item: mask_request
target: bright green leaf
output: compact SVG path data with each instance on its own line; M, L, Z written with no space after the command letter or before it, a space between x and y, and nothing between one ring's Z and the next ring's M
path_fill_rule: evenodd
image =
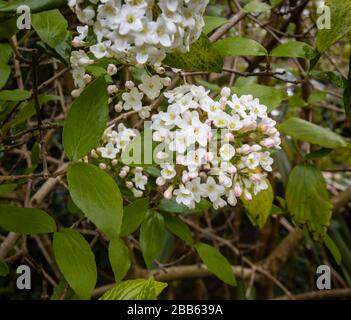
M20 101L29 99L31 96L31 92L30 92L26 90L16 89L14 90L6 90L0 91L0 100L11 101Z
M56 225L54 219L50 217L47 213L39 209L29 208L23 208L5 204L0 204L0 226L6 230L22 234L33 234L48 233L56 231Z
M202 212L212 207L212 203L205 199L201 199L201 201L200 202L195 204L195 208L191 209L183 204L179 204L177 203L175 198L171 198L173 199L162 199L159 204L158 209L162 211L173 213L179 213L188 214Z
M155 300L163 290L167 287L167 283L158 282L151 278L147 279L140 279L130 280L124 281L118 284L114 287L106 292L99 300Z
M291 172L289 176L286 192L286 201L289 212L294 222L301 226L306 226L316 239L324 237L330 222L332 205L330 203L325 181L321 172L315 167L308 165L297 165Z
M74 230L70 229L66 229L55 233L53 239L53 249L56 261L62 273L70 286L75 292L80 299L89 299L96 283L97 277L97 272L94 254L91 250L89 244L81 234Z
M242 201L250 219L252 223L260 228L262 228L266 223L271 211L274 197L273 192L271 185L267 179L268 188L261 191L255 195L254 194L251 201L246 200L242 196Z
M17 7L21 5L25 5L29 7L33 13L52 9L61 7L67 4L67 0L39 0L41 1L35 0L14 0L16 1L11 1L11 3L4 1L0 1L0 12L8 13L13 12L11 13L16 13L16 11Z
M324 243L330 252L333 256L337 264L340 265L342 259L341 254L338 248L333 240L326 234L324 238Z
M191 245L193 241L192 236L192 234L188 226L181 220L178 217L168 214L164 216L166 228L170 230L170 231L188 244Z
M234 273L232 268L230 264L226 258L214 247L203 243L197 243L195 247L201 259L210 271L211 272L224 282L232 286L236 286L236 281Z
M306 43L297 41L290 41L286 43L284 43L279 45L270 52L270 56L279 57L289 57L302 58L309 59L313 58L315 54L314 50L311 46Z
M296 139L319 145L326 148L341 148L347 145L344 139L339 135L333 132L329 129L321 127L317 125L299 118L293 117L279 125L279 130L283 132L287 135L291 136Z
M103 77L97 79L87 86L78 98L73 103L71 106L66 119L63 131L63 143L66 155L72 160L79 160L88 153L92 149L98 145L104 131L105 130L108 117L108 98L105 81Z
M140 245L143 256L148 269L151 269L154 261L160 253L163 245L163 239L165 230L164 223L164 217L160 214L154 210L150 210L145 220L142 222L140 230Z
M69 191L73 201L94 224L111 239L116 238L119 234L122 222L123 210L122 196L116 183L107 173L93 165L84 163L77 163L69 167L67 175Z
M11 68L6 64L4 64L0 63L0 89L2 89L5 85L6 84L9 77L11 73ZM1 47L0 49L1 51Z
M109 258L116 282L120 282L124 278L127 273L129 269L131 264L128 247L126 245L123 240L119 239L120 238L115 238L110 241L108 250Z
M265 48L259 43L254 40L246 38L236 37L231 37L216 41L212 46L224 56L264 56L268 54Z
M122 224L121 229L120 236L125 236L129 235L135 231L139 226L144 219L149 208L149 199L147 198L142 198L136 200L124 208Z
M268 4L263 2L253 1L244 6L244 11L250 13L259 13L268 11L272 9L272 7Z
M204 19L205 25L202 31L203 31L204 34L208 34L219 27L226 23L228 21L226 18L217 16L204 16Z

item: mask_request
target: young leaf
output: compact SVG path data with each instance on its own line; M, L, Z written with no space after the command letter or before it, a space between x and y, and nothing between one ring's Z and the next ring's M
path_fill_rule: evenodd
M84 163L78 163L69 167L67 174L68 184L70 194L73 201L94 224L111 239L118 237L122 223L123 209L123 203L120 191L114 180L105 172L93 165Z
M346 147L347 143L341 136L333 132L329 129L321 127L317 125L299 118L292 117L278 126L279 130L283 132L287 135L291 136L296 139L319 145L326 148L339 148Z
M162 243L165 230L164 225L164 217L160 214L154 210L150 210L146 218L141 225L140 234L140 245L143 256L148 269L151 269L154 261L157 257L161 251L162 247Z
M330 28L319 28L316 43L318 51L322 53L329 47L336 42L351 32L351 17L350 13L351 9L351 2L343 0L326 0L325 4L330 10L331 15ZM319 19L323 19L322 15Z
M177 52L169 53L166 58L163 62L171 67L175 68L179 68L188 71L202 71L221 72L223 65L223 58L219 51L214 48L213 44L210 43L208 39L205 35L201 35L201 36L197 41L190 45L190 51L185 53Z
M71 44L70 46L71 36L67 30L68 24L66 20L59 10L55 9L54 10L46 11L34 14L32 14L31 19L31 23L34 29L37 33L43 42L56 51L59 56L66 62L68 63L69 61L71 50Z
M258 194L254 195L251 201L246 200L242 196L242 201L250 219L252 223L260 228L264 226L267 220L270 215L272 207L274 197L273 192L271 185L267 179L266 181L268 185L268 189L264 190L261 190Z
M264 56L268 54L265 48L259 43L254 40L246 38L236 37L231 37L216 41L212 46L224 56Z
M324 237L331 218L331 211L332 205L330 203L325 181L320 171L315 167L308 165L297 165L291 172L289 176L286 192L286 201L289 212L294 222L299 225L306 226L312 232L315 239L318 239Z
M97 272L94 254L93 253L88 243L81 234L74 230L70 229L66 229L55 233L53 239L53 249L56 261L64 277L80 299L89 299L96 283L97 277Z
M128 247L126 245L123 240L119 239L120 238L115 238L110 241L108 250L109 258L116 282L120 282L124 278L127 273L129 269L131 264Z
M226 23L228 21L226 18L217 16L204 16L204 19L205 25L202 31L203 31L203 33L207 35L208 34L219 27Z
M260 13L268 11L272 9L272 8L269 4L262 2L252 1L244 6L244 11L250 13Z
M70 160L79 160L84 156L92 149L98 145L106 126L108 115L108 98L105 81L103 77L97 79L87 86L78 98L73 103L71 106L66 119L63 131L63 142L65 153Z
M130 280L124 281L118 284L114 287L106 292L99 300L155 300L162 291L167 287L167 283L158 282L151 278L147 279L140 279Z
M56 231L56 225L54 219L50 217L47 213L39 209L29 208L22 208L10 205L4 204L0 204L0 226L6 230L22 234L29 234L31 235L43 233L48 233Z
M228 261L216 248L206 244L202 243L197 243L195 247L201 259L208 268L210 272L211 272L224 282L232 286L236 286L236 279L232 267Z
M171 199L162 199L159 204L158 208L159 210L171 213L178 213L189 214L201 212L208 209L212 206L211 202L205 199L201 199L200 203L196 203L195 208L191 209L188 207L182 204L178 204L174 198Z
M233 92L239 96L248 94L252 94L254 97L259 99L261 103L267 106L269 112L278 107L281 103L284 97L282 90L277 89L273 87L265 86L254 83L252 84L247 84L240 88L236 87L233 88Z
M181 220L178 217L168 214L164 216L166 228L170 230L170 231L188 244L191 245L193 241L192 236L192 234L188 226Z
M302 58L309 59L313 58L315 54L314 50L311 46L306 43L297 41L289 41L289 42L281 44L276 47L270 52L270 56L277 57L289 57Z
M149 207L149 199L147 198L136 199L135 201L124 208L122 223L120 235L122 237L129 235L135 231L139 226L144 219L146 215L147 211Z
M16 89L14 90L6 90L0 91L0 100L11 101L20 101L29 99L31 97L31 93L28 91L26 90Z

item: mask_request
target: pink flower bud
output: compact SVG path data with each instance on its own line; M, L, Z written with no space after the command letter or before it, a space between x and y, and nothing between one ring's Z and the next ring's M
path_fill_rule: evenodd
M173 188L174 188L173 186L169 186L165 192L164 193L164 198L167 199L171 199L172 197Z
M240 197L242 193L242 188L238 185L237 184L234 188L234 193L236 197Z
M133 81L129 80L125 82L125 87L130 90L133 88L134 88L135 85Z

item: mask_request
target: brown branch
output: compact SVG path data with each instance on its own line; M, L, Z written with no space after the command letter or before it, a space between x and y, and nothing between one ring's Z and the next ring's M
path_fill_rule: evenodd
M349 288L340 288L342 289L327 290L313 291L295 295L293 296L295 300L313 300L344 299L350 299L351 297L351 289ZM285 295L276 298L273 300L287 300L291 299L287 296Z

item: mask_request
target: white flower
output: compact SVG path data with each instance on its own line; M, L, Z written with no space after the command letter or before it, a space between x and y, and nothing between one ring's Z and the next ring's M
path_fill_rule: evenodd
M141 19L143 16L145 11L142 9L127 5L123 5L121 9L121 10L116 18L116 22L119 23L119 31L121 35L125 35L129 32L131 31L138 32L142 31L143 27L143 25Z
M161 174L162 177L167 180L171 179L175 177L176 173L174 166L169 164L167 164L160 166L162 167Z
M260 162L260 158L258 153L251 153L247 156L246 163L247 167L250 169L254 169L258 166Z
M122 98L125 102L123 106L124 110L128 110L132 109L136 111L140 111L142 108L142 103L141 101L143 97L143 93L139 92L137 88L134 87L130 92L125 92L122 94Z
M220 149L220 155L223 160L228 161L235 155L235 150L233 146L229 144L224 144Z
M202 194L207 197L213 202L217 200L220 196L224 194L224 187L220 185L217 184L213 177L208 177L206 183L201 185L202 190Z
M111 143L109 143L104 147L99 148L100 153L103 158L114 159L116 156L118 152L118 149Z
M173 194L177 197L176 198L177 203L186 205L187 206L190 208L192 208L194 207L194 203L193 194L191 191L186 188L185 188L183 184L182 183L179 187L179 189L174 190Z
M198 177L190 181L188 181L185 185L186 189L190 190L192 192L194 201L196 202L200 202L202 193L201 186L201 179Z
M134 178L133 177L133 182L134 182L136 187L142 190L145 190L145 185L147 184L148 180L147 176L144 175L140 172L136 172Z
M111 41L107 41L96 44L90 47L90 50L94 55L97 59L100 59L106 56L108 53L107 49L108 49L111 43Z
M154 75L151 77L145 74L143 74L141 78L142 83L138 86L140 90L144 92L150 99L154 99L158 97L160 94L161 89L163 88L163 83L162 85L161 79L158 75Z
M271 166L273 163L273 159L270 157L270 153L267 151L266 151L260 154L260 164L264 170L269 171L269 172L272 171L272 167Z

